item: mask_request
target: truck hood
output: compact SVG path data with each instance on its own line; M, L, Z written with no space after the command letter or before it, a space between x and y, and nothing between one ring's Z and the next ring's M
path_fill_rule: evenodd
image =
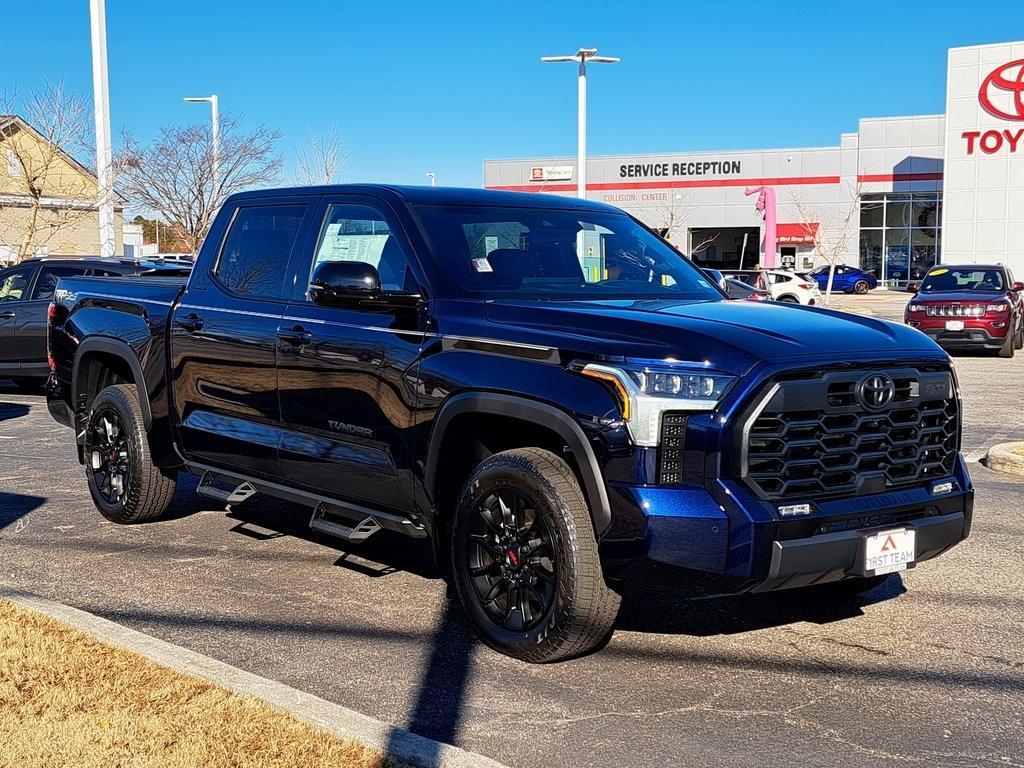
M872 318L799 305L738 301L686 302L649 300L633 301L614 300L521 302L500 300L487 303L487 321L494 326L514 326L530 333L519 340L529 343L544 343L570 351L616 357L705 361L719 370L742 372L759 362L780 362L800 358L833 358L837 361L869 353L878 358L944 357L944 353L923 334L907 326Z

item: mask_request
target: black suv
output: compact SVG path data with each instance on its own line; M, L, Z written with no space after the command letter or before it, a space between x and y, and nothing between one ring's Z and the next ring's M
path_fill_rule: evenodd
M188 274L192 262L181 260L138 260L91 257L79 258L36 257L0 271L0 378L11 378L20 389L28 391L38 390L49 371L46 348L46 323L47 309L59 280L64 277L85 276L108 277L131 275L153 275L180 276Z

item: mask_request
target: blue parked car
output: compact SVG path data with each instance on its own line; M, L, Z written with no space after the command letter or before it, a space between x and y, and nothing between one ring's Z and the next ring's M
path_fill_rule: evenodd
M836 264L832 290L850 293L864 294L877 287L878 281L874 275L861 269L843 264ZM826 291L829 275L829 265L822 265L810 273L809 277L816 281L821 291Z

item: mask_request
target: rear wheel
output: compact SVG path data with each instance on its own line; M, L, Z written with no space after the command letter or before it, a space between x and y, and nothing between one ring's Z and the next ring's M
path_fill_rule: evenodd
M498 452L481 463L467 481L457 507L452 544L452 572L459 597L481 639L489 646L512 657L531 662L553 662L581 655L599 646L611 633L620 598L605 585L589 512L575 475L564 460L552 453L535 447Z
M783 295L778 300L779 302L790 303L800 303L798 298L792 295Z
M177 473L164 471L154 465L151 458L136 389L132 386L123 384L104 388L94 400L87 421L84 450L88 486L96 507L106 519L119 524L141 523L157 519L167 511L175 490Z
M864 294L868 293L869 289L869 284L864 280L860 280L855 283L854 288L854 292L857 294Z

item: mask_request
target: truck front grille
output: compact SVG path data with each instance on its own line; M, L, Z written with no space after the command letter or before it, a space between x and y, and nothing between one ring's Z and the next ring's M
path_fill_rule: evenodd
M933 317L982 317L985 313L985 306L981 305L925 305L925 310L926 316Z
M951 474L959 444L959 407L948 371L900 371L830 373L811 378L777 382L754 409L745 425L742 476L757 494L770 500L794 500L874 493L918 484ZM891 399L880 407L869 406L862 392L862 381L878 375L892 382Z

